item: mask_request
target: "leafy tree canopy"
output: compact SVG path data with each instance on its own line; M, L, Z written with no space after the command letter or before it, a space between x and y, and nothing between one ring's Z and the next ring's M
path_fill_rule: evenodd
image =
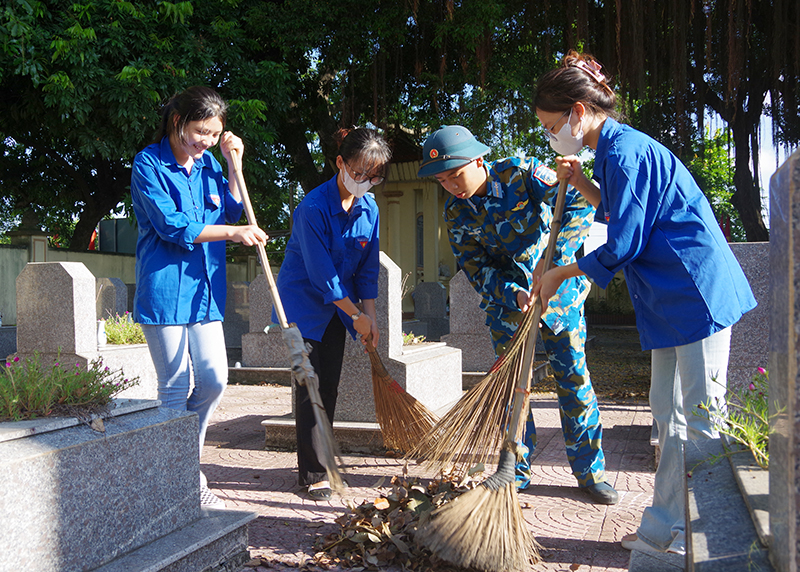
M428 132L444 124L461 123L492 147L496 157L523 151L552 158L530 105L537 76L554 66L567 49L583 49L597 56L620 93L629 122L666 144L686 162L705 157L705 112L710 109L726 120L734 146L732 202L748 240L766 240L757 179L758 125L763 112L771 113L780 143L796 144L800 136L797 108L800 11L794 0L685 0L613 2L609 0L280 0L132 1L8 0L0 13L0 131L3 137L1 221L32 207L51 231L62 221L76 221L72 242L85 245L95 224L126 198L131 158L153 135L160 105L174 93L196 83L215 87L232 104L228 127L246 140L246 174L261 225L274 228L284 225L298 183L306 192L332 175L336 152L333 135L341 127L369 124L385 129L399 159L411 159Z

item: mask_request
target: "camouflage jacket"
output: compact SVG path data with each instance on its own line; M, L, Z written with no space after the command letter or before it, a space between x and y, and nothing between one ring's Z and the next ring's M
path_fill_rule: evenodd
M496 319L511 311L519 311L516 296L520 290L529 291L534 268L546 249L557 192L555 172L535 158L508 158L486 164L488 175L486 196L461 199L451 196L445 204L444 217L449 232L451 246L459 265L466 273L475 289L482 297L481 307ZM575 254L585 240L594 218L594 209L574 188L569 187L554 259L555 265L566 265L576 261ZM557 333L561 330L558 317L570 308L582 303L588 294L589 282L585 275L565 281L552 300L542 319Z

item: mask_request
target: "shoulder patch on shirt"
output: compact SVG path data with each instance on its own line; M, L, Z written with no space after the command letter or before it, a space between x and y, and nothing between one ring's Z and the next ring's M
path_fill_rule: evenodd
M546 185L551 186L555 185L557 182L557 176L555 171L545 165L540 165L533 171L533 177L541 181Z

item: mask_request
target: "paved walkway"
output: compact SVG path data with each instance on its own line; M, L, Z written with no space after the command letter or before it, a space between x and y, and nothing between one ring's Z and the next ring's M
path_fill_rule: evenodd
M264 416L289 414L291 410L291 389L283 386L234 386L229 386L209 428L201 462L210 486L231 508L252 511L260 515L249 528L251 554L269 562L269 570L289 570L311 564L314 552L312 547L316 537L338 530L333 520L343 513L346 500L351 500L358 505L377 496L373 487L383 476L402 475L402 461L378 456L344 456L350 486L343 497L335 497L329 502L317 503L305 499L297 482L296 457L294 452L264 450L264 431L260 424ZM604 449L607 460L607 477L620 494L620 503L610 507L591 504L578 489L569 469L554 395L538 395L534 402L539 440L535 458L533 484L520 495L524 515L538 541L543 547L543 562L533 568L537 571L613 572L627 570L630 553L619 545L623 535L635 531L642 511L651 501L654 473L653 448L649 443L652 420L648 405L640 402L622 403L601 401L601 416L604 426ZM428 478L417 465L411 465L410 474Z

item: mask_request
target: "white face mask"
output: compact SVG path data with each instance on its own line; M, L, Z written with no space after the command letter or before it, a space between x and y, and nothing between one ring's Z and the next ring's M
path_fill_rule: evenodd
M571 110L569 117L557 134L552 134L548 129L547 133L551 147L560 155L565 156L577 154L583 147L583 139L584 133L582 129L582 118L580 121L578 135L572 135L572 128L570 123L572 112Z
M361 183L357 183L350 175L346 167L342 169L344 174L343 181L345 187L350 194L357 198L363 197L366 193L373 186L369 179Z

